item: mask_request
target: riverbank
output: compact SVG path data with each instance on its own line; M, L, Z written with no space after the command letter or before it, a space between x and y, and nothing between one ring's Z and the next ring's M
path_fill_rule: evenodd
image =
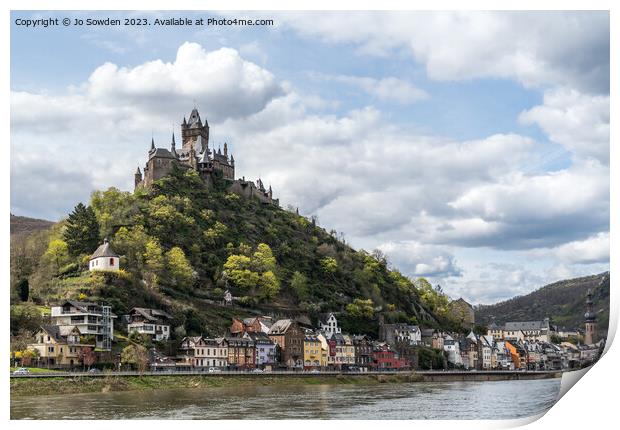
M346 384L355 385L370 385L388 383L419 382L424 380L424 377L415 373L392 375L357 375L353 376L341 375L291 376L283 377L277 376L255 375L219 376L205 375L179 376L123 376L107 375L99 378L83 377L78 376L70 378L65 377L37 378L11 378L10 385L11 396L26 396L56 394L92 393L99 392L152 390L154 389L228 387L252 385L256 386L285 385L342 385Z
M231 375L147 375L121 376L112 374L95 377L84 376L33 378L10 378L10 396L28 396L58 394L65 394L152 390L213 388L224 387L314 385L368 385L422 382L487 381L545 379L561 377L560 373L489 373L463 372L459 373L443 372L409 372L394 374L359 374L345 375L341 374L307 375L253 375L249 374Z

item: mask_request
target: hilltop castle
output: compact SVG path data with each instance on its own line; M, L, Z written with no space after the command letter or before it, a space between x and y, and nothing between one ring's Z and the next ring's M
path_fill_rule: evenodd
M206 118L204 123L195 107L187 120L184 116L181 126L181 147L177 151L174 132L172 136L170 150L163 148L157 148L153 138L148 153L148 160L142 173L139 166L134 176L135 187L148 187L155 181L169 174L175 164L181 168L192 169L198 172L205 182L207 187L212 187L215 175L220 175L229 185L228 190L248 198L257 197L261 202L279 205L279 200L273 198L271 186L266 190L260 178L256 183L243 179L235 179L235 162L232 152L229 157L227 143L217 150L209 148L209 126Z

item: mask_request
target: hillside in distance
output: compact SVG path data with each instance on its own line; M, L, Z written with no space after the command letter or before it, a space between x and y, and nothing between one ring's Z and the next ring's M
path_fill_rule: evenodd
M28 235L34 232L47 229L51 227L54 223L50 221L39 219L32 218L10 214L10 233L12 237L15 235Z
M96 245L106 237L121 258L121 271L115 274L88 272L88 258L94 249L91 236L88 246L77 251L67 239L67 219L53 225L37 242L43 247L27 247L26 256L15 261L33 261L32 265L13 264L12 285L27 279L29 286L29 301L39 306L48 306L65 299L86 300L110 303L118 316L137 306L163 309L174 316L173 327L186 334L220 335L229 326L231 319L263 314L275 317L305 317L315 324L321 312L338 312L343 329L351 333L364 333L376 336L380 317L387 322L405 322L429 327L456 328L447 311L447 298L436 292L426 281L414 282L390 267L382 253L356 250L341 240L335 231L329 232L317 225L315 221L279 207L229 192L223 180L216 181L209 190L196 172L175 169L171 174L155 182L151 187L125 193L114 188L93 192L89 205L99 227L94 239ZM233 305L225 305L222 300L227 289L234 296Z
M529 294L517 297L491 305L480 305L476 307L475 312L477 323L487 325L494 321L499 325L509 321L541 320L546 317L550 318L552 323L560 328L571 329L584 329L583 316L585 312L585 302L588 289L592 290L593 295L594 309L597 314L599 333L606 334L609 321L609 315L610 275L608 271L600 274L561 281L547 285Z

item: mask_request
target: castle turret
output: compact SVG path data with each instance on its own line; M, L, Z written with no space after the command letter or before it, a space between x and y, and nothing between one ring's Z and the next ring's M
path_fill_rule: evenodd
M134 176L135 187L138 187L139 185L142 181L142 174L139 167L138 167L136 172Z
M228 157L228 151L227 144L225 141L224 146L224 150L223 155L227 157Z
M176 146L174 132L172 134L171 150L171 154L175 157L178 158L178 154L177 154L175 146Z
M592 292L589 288L586 297L586 311L584 315L585 329L585 336L584 343L587 345L595 344L598 340L597 325L597 321L596 314L593 309Z
M149 153L154 152L155 150L154 138L152 138L151 146L150 149Z

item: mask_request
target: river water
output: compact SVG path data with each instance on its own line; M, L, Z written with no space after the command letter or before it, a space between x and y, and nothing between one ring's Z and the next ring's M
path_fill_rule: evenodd
M11 399L11 419L18 419L514 419L538 414L547 410L555 403L560 387L561 378L541 380L477 382L437 382L385 384L368 386L358 385L324 385L258 386L162 390L20 397Z

